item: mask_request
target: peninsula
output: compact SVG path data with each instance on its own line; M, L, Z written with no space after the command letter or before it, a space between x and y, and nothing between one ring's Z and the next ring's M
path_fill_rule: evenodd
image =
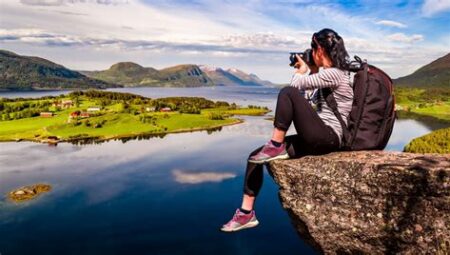
M235 104L221 101L214 102L200 97L174 97L153 99L134 94L92 90L86 91L77 91L55 97L48 96L37 99L0 99L0 141L18 141L22 140L55 143L65 141L72 142L84 139L105 140L117 138L124 138L142 135L158 135L170 133L212 129L242 122L241 119L231 117L237 115L262 115L270 111L266 108L255 106L242 107Z

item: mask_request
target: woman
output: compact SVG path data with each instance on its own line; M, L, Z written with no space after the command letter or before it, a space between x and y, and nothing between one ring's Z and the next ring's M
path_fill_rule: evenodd
M342 140L342 127L331 109L326 103L320 89L330 87L338 105L338 110L345 122L352 106L353 98L353 92L350 74L347 70L348 62L348 54L345 48L343 39L334 31L330 29L323 29L313 35L311 44L315 66L309 66L297 55L298 62L290 86L284 88L279 92L276 108L273 133L270 141L250 154L248 161L244 183L244 193L241 208L237 209L232 219L221 227L221 231L230 232L252 227L258 225L253 206L263 181L263 164L275 159L297 158L306 155L312 155L325 154L337 150ZM317 90L317 106L315 109L302 94L302 93ZM286 133L293 121L297 134L285 137Z

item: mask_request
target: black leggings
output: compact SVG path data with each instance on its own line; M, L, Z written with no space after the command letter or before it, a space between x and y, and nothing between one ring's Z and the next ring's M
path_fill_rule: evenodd
M296 135L286 136L285 141L288 154L292 158L298 158L307 155L318 155L327 153L338 150L339 146L339 138L333 130L323 122L316 112L303 96L301 96L298 89L293 87L285 87L279 92L275 115L274 126L279 129L287 131L293 121L297 133ZM263 181L263 165L248 162L247 165L244 183L244 193L251 196L257 196L261 188ZM262 147L259 147L248 156L250 157L259 152Z

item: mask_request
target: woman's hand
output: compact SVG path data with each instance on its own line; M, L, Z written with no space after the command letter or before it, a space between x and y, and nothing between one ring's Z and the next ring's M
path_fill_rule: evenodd
M296 73L303 74L307 73L308 69L308 66L298 54L296 54L297 62L294 66L297 70L296 69Z

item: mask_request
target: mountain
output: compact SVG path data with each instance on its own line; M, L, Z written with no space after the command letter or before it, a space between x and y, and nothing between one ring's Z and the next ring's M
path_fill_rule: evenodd
M397 86L412 87L450 87L450 52L448 54L420 68L413 73L407 76L402 77L394 80L394 84Z
M160 75L162 76L162 80L167 82L175 86L187 87L208 86L213 86L214 84L212 80L196 65L179 65L167 68L160 70Z
M200 69L207 74L216 85L227 86L274 86L274 84L268 81L261 80L259 77L253 74L248 74L240 70L233 68L228 69L224 70L218 67L204 66L200 66Z
M190 65L179 65L159 70L149 67L144 67L132 62L121 62L111 66L108 70L100 71L79 71L90 77L108 82L120 84L128 87L145 86L183 87L215 86L213 85L224 86L274 86L271 82L262 80L253 74L249 74L234 68L226 70L217 67Z
M129 62L121 62L111 66L108 70L100 71L80 71L84 74L93 78L124 85L128 87L145 86L183 87L213 86L214 84L204 72L196 65L179 65L159 70L148 67L143 67L135 63Z
M51 89L79 89L117 87L117 86L106 82L86 77L86 76L76 71L73 71L62 66L42 58L27 56L23 56L4 50L0 50L0 90L28 90Z
M159 74L158 70L151 68L145 68L135 63L129 62L121 62L111 66L108 70L100 71L79 71L82 73L90 77L102 80L107 82L111 82L124 85L126 86L139 85L143 83L150 83L159 81Z

